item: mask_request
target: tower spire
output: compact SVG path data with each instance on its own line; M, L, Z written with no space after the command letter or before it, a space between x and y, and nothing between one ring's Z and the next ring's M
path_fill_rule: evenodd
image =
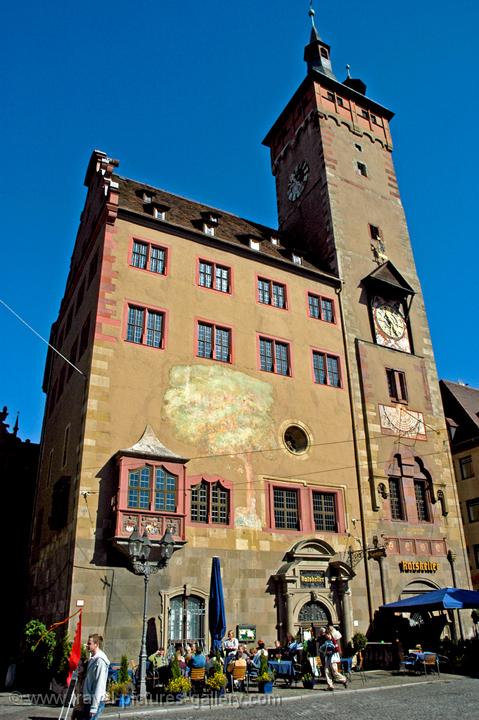
M332 70L330 58L330 47L322 41L315 23L315 11L313 7L313 0L310 0L310 7L308 13L312 24L309 44L305 46L304 56L308 69L308 74L319 72L336 80L336 78Z

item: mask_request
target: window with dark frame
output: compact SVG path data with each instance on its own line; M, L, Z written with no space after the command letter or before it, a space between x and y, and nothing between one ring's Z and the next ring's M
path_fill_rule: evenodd
M324 322L335 323L334 308L334 300L318 295L312 293L308 293L308 306L309 316L310 318L323 320Z
M164 344L164 313L133 305L128 305L128 315L126 341L155 348L163 348Z
M215 360L228 363L231 362L231 329L222 327L216 325L202 322L198 322L197 347L197 353L198 357Z
M289 344L267 338L260 338L259 342L260 346L260 369L264 371L286 376L290 375L290 353Z
M257 287L258 293L258 303L265 304L282 309L286 309L286 285L263 278L258 278L258 283Z
M75 315L77 314L82 303L84 298L85 292L85 278L81 283L79 287L75 306Z
M316 531L328 531L337 532L336 502L336 497L334 493L317 492L313 491L312 495L313 509L313 514Z
M98 266L98 261L99 255L98 251L97 251L91 261L89 266L88 277L88 287L90 286L96 274Z
M427 495L427 489L426 482L422 480L414 480L414 486L416 505L417 512L417 516L419 521L428 522L430 521L430 515L428 502Z
M479 521L479 498L475 498L470 500L466 501L466 505L467 509L468 519L470 523L477 522Z
M298 490L289 489L273 488L274 516L275 527L279 529L286 529L299 530L298 494Z
M381 239L381 235L379 227L371 224L369 224L370 236L372 240L379 240Z
M327 353L313 350L312 352L313 360L314 383L322 385L326 385L339 388L341 385L340 362L338 357Z
M225 293L230 293L231 281L231 271L229 267L224 266L203 260L199 260L199 272L198 281L200 286L205 288L212 289Z
M400 479L391 477L389 479L389 493L390 505L391 519L396 520L404 520L405 518Z
M83 324L80 336L78 358L82 357L88 346L90 331L90 314Z
M131 266L137 268L150 271L149 272L162 275L166 274L166 267L167 251L165 248L149 243L144 242L137 240L133 241L131 260Z
M190 516L192 522L219 524L225 525L229 523L230 505L230 491L222 485L219 481L212 483L202 480L201 482L191 487L190 508Z
M474 558L475 564L475 568L478 569L479 569L479 544L474 544L473 547Z
M396 402L404 403L408 403L408 398L405 372L396 370L394 369L386 368L387 382L390 399Z
M364 177L368 177L367 167L365 163L358 161L357 162L357 167L358 173Z
M473 465L472 456L467 456L459 459L459 465L461 477L462 480L468 479L474 477L474 470Z

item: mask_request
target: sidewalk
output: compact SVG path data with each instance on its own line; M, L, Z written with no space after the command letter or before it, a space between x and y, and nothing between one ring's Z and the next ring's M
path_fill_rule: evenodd
M188 697L176 702L171 698L164 702L148 700L143 703L135 702L125 709L112 705L106 705L102 718L127 718L181 712L197 710L213 710L219 708L276 705L300 699L318 697L320 693L331 696L327 691L326 681L322 679L312 690L305 690L299 682L297 686L285 687L279 680L271 695L260 695L255 687L250 688L250 693L235 692L220 698L199 697ZM434 674L423 675L393 674L388 671L374 670L361 673L352 673L352 679L347 689L335 684L335 694L346 695L395 688L427 683L432 684L444 682L454 682L459 676L441 673L439 678ZM29 717L55 719L59 717L60 708L46 704L48 693L38 697L5 692L0 694L0 717Z

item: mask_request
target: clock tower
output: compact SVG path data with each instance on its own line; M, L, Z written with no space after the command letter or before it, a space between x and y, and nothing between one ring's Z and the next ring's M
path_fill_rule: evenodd
M420 563L433 557L445 573L435 584L451 584L446 552L452 547L461 559L456 568L467 584L468 575L457 495L447 445L447 436L428 324L393 163L390 123L394 113L367 95L365 82L349 75L340 83L333 70L330 48L319 35L311 8L312 30L304 55L308 73L262 142L270 148L272 171L275 178L280 230L299 248L342 281L338 299L344 336L359 497L361 501L361 545L376 552L363 552L363 571L367 589L370 620L379 604L397 599L404 592L411 592L409 581L418 582L416 589L431 589L429 577L406 578L400 570L399 559ZM384 550L380 563L370 563L367 558L378 559L377 547Z

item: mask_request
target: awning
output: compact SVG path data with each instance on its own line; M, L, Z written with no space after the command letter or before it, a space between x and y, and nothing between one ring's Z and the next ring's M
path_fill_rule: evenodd
M479 609L479 592L451 587L447 587L407 598L403 600L385 604L380 607L384 609L396 611L412 612L422 609L432 610L455 609Z

